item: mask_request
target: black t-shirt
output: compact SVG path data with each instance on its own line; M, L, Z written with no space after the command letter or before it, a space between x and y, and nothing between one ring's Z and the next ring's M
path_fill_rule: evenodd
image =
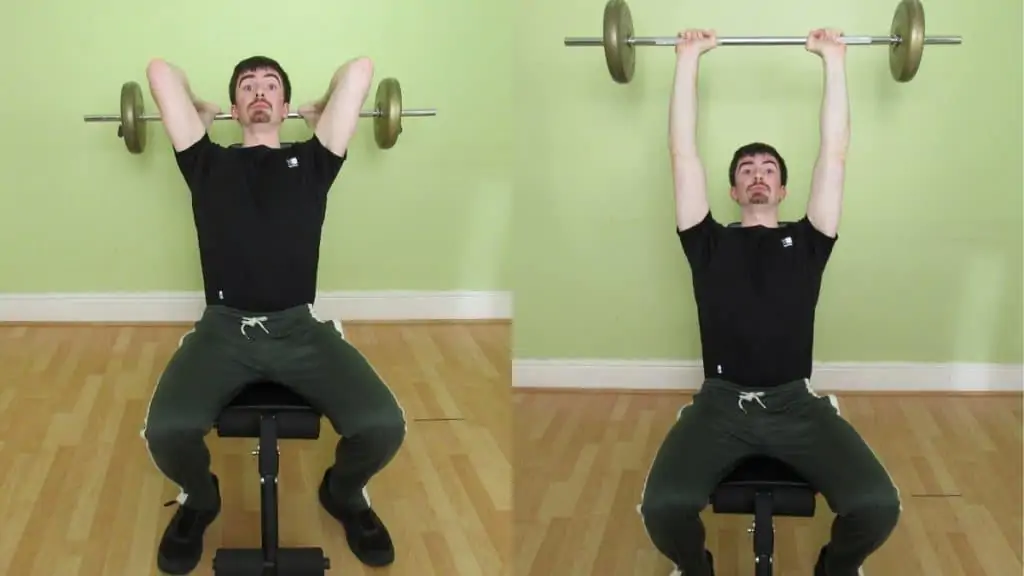
M698 313L705 377L722 379L744 386L760 388L811 377L815 312L824 270L836 240L817 230L807 218L775 228L722 226L709 212L699 224L677 233L690 266Z
M327 195L346 158L336 156L315 137L288 147L222 147L205 135L188 149L176 153L177 162L191 193L207 304L218 304L253 312L269 312L312 303L315 298L321 233L326 211Z

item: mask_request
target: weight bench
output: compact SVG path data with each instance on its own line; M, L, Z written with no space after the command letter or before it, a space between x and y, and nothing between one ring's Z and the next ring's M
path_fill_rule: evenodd
M274 382L262 381L248 385L222 411L215 425L219 438L258 438L258 443L253 455L257 455L261 494L261 548L218 548L212 562L215 576L322 576L331 566L322 548L280 548L278 533L279 511L277 487L279 470L279 439L318 439L320 432L321 414L302 398L284 386Z
M817 490L787 465L770 457L751 457L740 462L734 470L717 486L710 499L714 513L754 515L753 526L747 533L752 533L756 576L773 576L774 530L774 516L805 517L814 517Z

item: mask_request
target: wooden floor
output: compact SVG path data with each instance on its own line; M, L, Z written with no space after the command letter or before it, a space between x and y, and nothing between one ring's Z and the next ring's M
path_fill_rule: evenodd
M139 432L152 388L187 327L6 327L0 325L0 574L16 576L142 576L155 573L155 549L172 509L161 506L178 492L152 465ZM336 435L327 423L320 441L283 441L281 452L281 541L288 546L323 546L332 561L332 575L500 576L510 574L511 538L511 468L510 327L506 324L420 325L346 325L347 337L369 357L404 406L409 422L407 441L393 462L369 484L370 496L396 542L398 560L389 570L365 569L348 550L341 527L320 508L315 494L324 468L332 462ZM259 547L259 486L251 440L217 438L211 434L207 440L222 487L223 512L207 533L205 557L195 575L212 574L211 559L217 546Z
M510 326L481 324L347 325L347 335L373 362L406 408L410 431L399 455L370 485L371 497L396 540L398 559L390 569L365 569L348 551L341 528L318 505L315 492L323 469L331 462L336 437L328 424L318 442L283 441L281 455L281 540L287 546L323 546L332 560L332 575L501 576L519 576L666 576L671 568L646 538L636 509L644 476L685 395L527 392L510 393ZM172 509L160 506L177 493L152 465L138 434L152 387L187 327L0 327L0 574L27 576L155 575L155 547ZM1020 397L849 396L841 398L843 413L862 433L887 465L903 495L904 513L895 535L865 566L868 576L1005 576L1022 573L1022 414ZM259 546L258 484L251 441L209 436L208 441L222 485L224 511L207 533L205 558L194 574L209 575L213 551L220 546ZM818 549L827 539L831 515L821 500L814 520L778 518L776 576L808 576ZM717 576L746 576L752 573L748 518L706 514L710 547L716 554Z
M515 392L513 422L516 455L514 474L516 576L667 576L672 568L647 539L637 509L645 475L658 447L688 396L665 394ZM864 569L867 576L1009 576L1022 574L1022 414L1020 397L849 396L840 398L842 412L870 443L889 470L901 492L904 510L899 526L887 544L870 559ZM775 576L810 576L819 548L827 541L832 515L821 498L816 519L777 519ZM749 516L717 516L705 511L709 548L716 556L716 576L750 576L753 572Z

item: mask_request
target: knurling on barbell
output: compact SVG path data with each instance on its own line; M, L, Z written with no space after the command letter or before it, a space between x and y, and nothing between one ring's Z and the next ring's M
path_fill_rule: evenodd
M919 70L925 45L958 45L963 42L960 36L926 36L924 8L919 0L900 0L894 12L888 36L843 36L841 41L850 46L889 46L889 71L895 81L905 83L913 79ZM609 0L603 11L603 37L565 38L565 46L574 47L603 46L608 70L615 82L625 84L632 80L635 70L635 47L640 46L675 46L679 40L676 36L660 37L635 37L631 13L626 0ZM718 37L718 45L731 46L806 45L806 37L751 36L747 37Z
M436 109L404 109L400 82L394 78L384 78L378 86L375 96L373 110L360 112L360 117L370 117L374 119L374 139L380 149L389 149L394 146L403 130L402 117L424 117L437 115ZM85 115L85 122L119 122L117 134L123 139L126 147L131 154L141 154L145 149L147 141L147 122L161 120L160 114L146 114L142 89L139 83L130 80L122 85L120 96L120 114ZM217 114L215 120L232 120L231 114ZM289 113L284 118L291 119L301 119L301 115L297 113Z

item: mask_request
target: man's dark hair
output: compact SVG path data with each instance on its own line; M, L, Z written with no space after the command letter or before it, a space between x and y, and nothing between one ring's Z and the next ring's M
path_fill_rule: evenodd
M252 56L241 61L235 66L230 80L229 89L229 98L232 105L236 103L235 98L237 86L240 77L244 74L261 69L272 69L280 76L283 90L284 88L284 103L290 103L291 91L291 86L289 78L281 65L274 59L264 56Z
M746 158L761 154L769 155L775 158L779 165L781 185L785 186L787 182L788 174L787 168L784 160L775 148L770 145L759 142L754 142L743 146L736 150L729 167L729 178L730 186L735 186L735 175L739 162Z

